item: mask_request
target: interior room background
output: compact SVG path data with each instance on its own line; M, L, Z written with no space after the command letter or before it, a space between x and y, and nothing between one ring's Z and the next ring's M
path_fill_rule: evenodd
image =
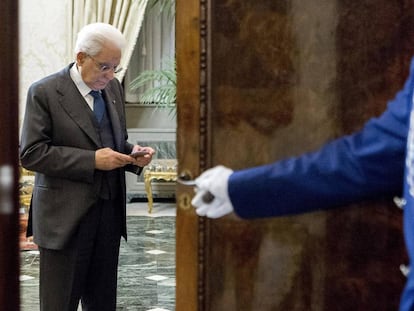
M20 32L20 51L19 55L20 79L19 85L20 89L20 120L23 116L27 89L33 82L66 66L72 59L68 59L66 51L70 42L64 38L70 38L67 19L69 0L55 0L51 2L46 0L20 0L20 18L19 22ZM149 10L144 19L134 53L125 76L125 85L138 74L139 70L154 68L162 64L162 59L172 58L174 54L174 24L168 16L160 17L157 10ZM168 129L175 128L175 119L168 111L155 108L149 105L141 105L136 103L136 97L133 93L127 92L127 128L159 128Z

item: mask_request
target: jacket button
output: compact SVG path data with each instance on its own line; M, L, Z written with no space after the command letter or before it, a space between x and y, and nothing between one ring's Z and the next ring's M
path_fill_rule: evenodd
M394 204L399 208L403 209L406 204L406 200L403 198L398 197L394 197L393 200Z

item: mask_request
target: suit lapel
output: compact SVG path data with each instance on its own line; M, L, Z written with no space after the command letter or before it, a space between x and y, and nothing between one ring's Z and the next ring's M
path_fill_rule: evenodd
M83 97L72 80L69 71L71 65L60 72L60 78L57 85L57 91L61 96L59 102L62 108L82 130L99 148L100 146L100 141L94 123L95 118L93 113ZM112 125L115 145L117 150L122 150L122 140L123 131L121 127L120 118L117 108L118 103L121 99L116 96L111 87L112 83L111 81L103 91L107 109L108 115Z
M59 99L59 103L62 108L79 127L96 145L98 148L100 145L100 141L93 121L94 116L91 110L83 97L72 80L70 76L69 71L70 65L63 70L61 72L60 78L57 85L57 92L62 95Z

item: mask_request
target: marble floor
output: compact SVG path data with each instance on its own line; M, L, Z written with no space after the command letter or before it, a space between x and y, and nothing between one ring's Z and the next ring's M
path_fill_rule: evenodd
M128 242L122 240L120 254L117 310L140 311L171 311L175 309L175 203L162 203L154 202L153 214L148 214L146 202L129 203L127 208L128 218ZM38 250L26 250L21 252L21 311L39 311L38 296Z

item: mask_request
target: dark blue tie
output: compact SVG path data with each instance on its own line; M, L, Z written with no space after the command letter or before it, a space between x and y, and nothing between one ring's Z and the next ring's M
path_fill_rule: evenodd
M94 98L94 102L93 109L95 116L98 122L101 122L105 109L105 103L101 94L101 92L92 90L90 93Z

